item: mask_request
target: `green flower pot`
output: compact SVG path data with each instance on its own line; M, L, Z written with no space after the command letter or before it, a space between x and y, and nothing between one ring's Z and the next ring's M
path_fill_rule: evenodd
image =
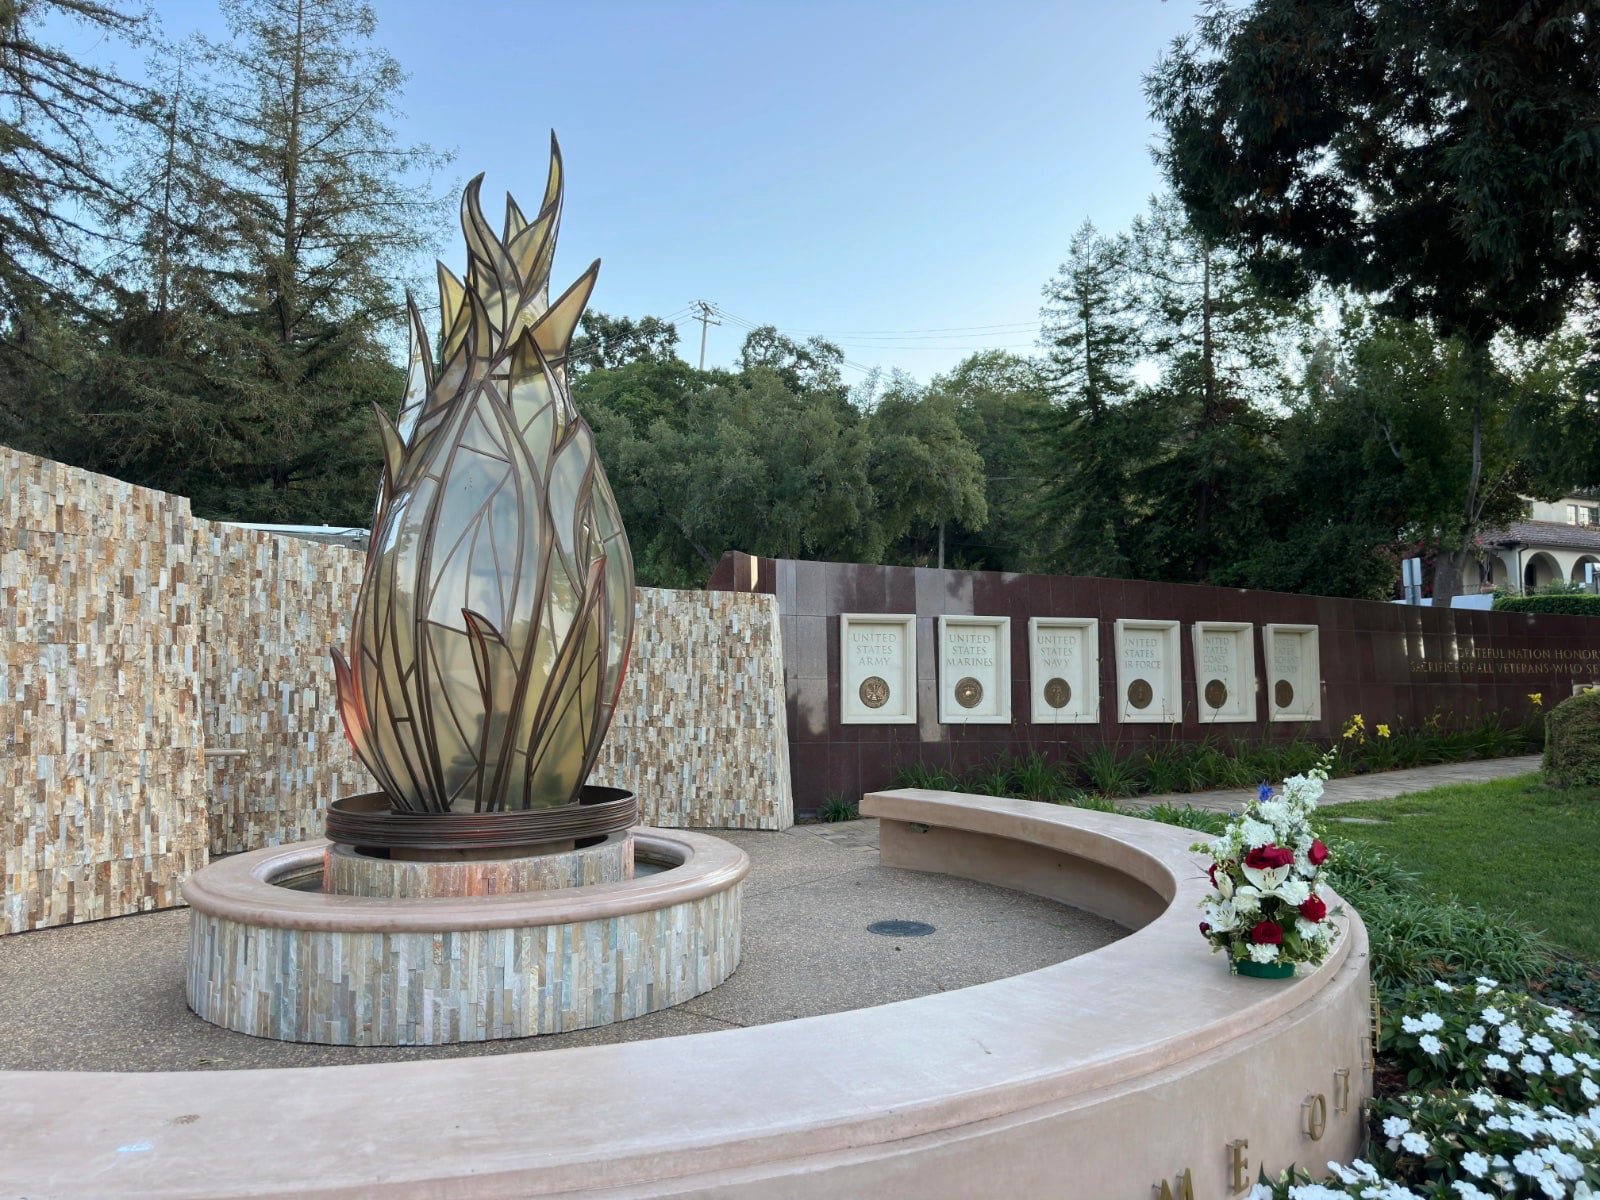
M1273 979L1291 979L1295 973L1295 963L1276 961L1268 963L1258 963L1248 959L1234 960L1234 969L1237 974L1256 978Z

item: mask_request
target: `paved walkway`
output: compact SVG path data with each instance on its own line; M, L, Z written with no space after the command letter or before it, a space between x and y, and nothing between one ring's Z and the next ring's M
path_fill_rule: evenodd
M1320 803L1324 806L1362 801L1386 799L1443 785L1485 782L1529 774L1540 769L1541 759L1538 754L1422 767L1350 776L1329 780ZM1155 796L1141 796L1118 802L1129 808L1140 809L1163 803L1181 807L1187 805L1212 811L1232 813L1240 810L1258 794L1256 788Z
M888 1003L1035 970L1106 945L1126 932L1106 920L1036 897L961 879L882 866L877 852L877 820L797 827L783 833L719 832L749 853L753 865L744 892L743 959L736 974L720 987L673 1009L602 1028L558 1035L447 1047L370 1049L279 1043L210 1026L188 1011L183 997L189 914L180 909L0 937L0 1068L79 1070L172 1070L310 1066L527 1051L711 1031ZM886 920L925 922L935 928L928 936L881 936L868 926Z

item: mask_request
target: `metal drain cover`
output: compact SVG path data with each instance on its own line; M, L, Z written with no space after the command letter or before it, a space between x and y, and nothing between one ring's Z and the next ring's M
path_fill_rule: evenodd
M935 932L935 926L924 922L911 920L881 920L868 925L867 929L871 933L889 937L921 937Z

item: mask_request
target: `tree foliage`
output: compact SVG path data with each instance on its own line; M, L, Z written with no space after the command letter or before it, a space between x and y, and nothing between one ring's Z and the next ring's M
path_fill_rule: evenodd
M1303 293L1315 280L1369 294L1389 314L1430 323L1438 334L1467 348L1471 397L1469 467L1455 512L1428 536L1440 550L1434 594L1451 595L1485 512L1484 426L1495 394L1505 391L1491 347L1497 337L1544 338L1554 333L1600 278L1600 30L1588 3L1517 0L1374 0L1359 4L1306 4L1298 0L1257 0L1242 6L1210 0L1191 39L1180 39L1147 80L1152 105L1167 134L1162 160L1191 219L1206 237L1240 248L1258 275L1286 294Z

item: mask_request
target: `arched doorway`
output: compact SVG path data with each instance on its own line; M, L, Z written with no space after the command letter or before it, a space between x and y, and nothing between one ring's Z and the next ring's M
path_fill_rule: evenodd
M1584 584L1586 576L1586 564L1596 564L1596 570L1600 573L1600 558L1594 555L1586 554L1580 556L1573 564L1570 580L1574 583Z
M1552 555L1539 551L1524 559L1524 587L1526 591L1531 592L1565 578Z

